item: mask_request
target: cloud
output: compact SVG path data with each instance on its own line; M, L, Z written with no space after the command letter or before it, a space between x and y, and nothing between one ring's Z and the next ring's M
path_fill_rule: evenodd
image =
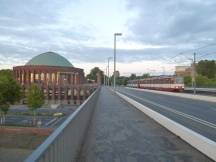
M216 24L216 14L215 10L216 6L216 2L213 0L202 1L200 0L166 0L168 1L157 0L153 1L149 0L138 1L140 0L128 0L128 9L136 10L139 14L136 20L129 24L135 40L138 40L144 42L150 42L154 44L178 44L189 43L197 45L208 43L215 42L216 38L216 31L214 27Z
M69 0L56 1L50 0L45 1L41 0L35 0L27 1L23 2L15 0L2 0L1 3L0 7L1 13L1 20L5 20L2 23L8 26L9 25L14 26L12 25L21 26L29 25L31 26L35 25L55 23L58 19L61 10L65 5L69 3Z
M2 0L0 6L0 57L2 58L0 62L0 68L7 66L20 65L25 63L32 57L44 52L53 51L63 55L67 58L74 64L89 64L93 65L97 63L105 64L107 57L113 56L113 32L122 32L123 36L117 40L117 61L127 67L133 66L140 61L144 61L165 64L188 63L188 57L192 57L193 49L216 41L216 11L215 13L216 4L215 0L169 0L165 1L159 0L111 0L105 3L99 0L90 1L82 0L59 0L34 0L28 1L6 0ZM207 49L205 48L197 52L200 53L211 52L216 51L216 46ZM191 50L187 55L183 55L173 59L171 58L180 52ZM136 66L138 71L143 70Z
M60 50L55 49L57 53L58 52L62 54L74 62L93 62L91 63L98 62L106 62L108 57L113 57L113 48L102 47L98 47L78 46L79 47L63 46L65 47ZM116 58L117 56L117 62L126 63L130 63L139 61L144 60L154 60L167 61L166 59L167 57L171 57L176 48L172 48L168 47L167 48L143 49L120 49L122 48L117 49L117 53Z

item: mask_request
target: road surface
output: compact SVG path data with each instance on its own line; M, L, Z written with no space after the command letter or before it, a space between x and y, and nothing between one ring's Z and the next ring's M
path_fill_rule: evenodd
M118 91L144 105L177 122L214 141L216 141L216 103L203 101L199 100L188 99L180 97L175 96L171 96L160 94L152 93L154 92L139 91L135 89L131 89L122 87L118 87Z

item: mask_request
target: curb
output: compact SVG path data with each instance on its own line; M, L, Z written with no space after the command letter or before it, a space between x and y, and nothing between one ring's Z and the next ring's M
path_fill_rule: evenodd
M178 136L192 146L207 156L215 161L216 161L216 142L213 141L203 136L184 126L164 116L157 112L152 110L149 108L130 98L118 92L116 92L116 94L126 101L144 113L148 116L167 129L173 133Z

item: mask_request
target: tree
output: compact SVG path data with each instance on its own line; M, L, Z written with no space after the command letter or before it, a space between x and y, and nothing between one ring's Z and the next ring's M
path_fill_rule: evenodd
M131 80L136 79L136 74L130 74L132 75L128 78Z
M116 84L119 85L127 85L128 77L122 76L118 77L116 80ZM113 77L112 78L113 80Z
M208 77L200 75L197 75L196 78L196 83L197 87L216 87L216 80L212 79L209 79Z
M97 82L97 74L98 72L101 73L102 81L103 83L103 80L104 76L103 71L100 70L99 67L93 67L95 68L91 69L90 73L86 76L86 79L89 80L93 80Z
M209 78L210 79L216 78L216 64L214 60L203 60L199 61L196 67L197 69L197 73L203 76L205 76Z
M146 73L142 75L143 80L145 78L149 78L150 76L150 74L148 73Z
M27 103L30 110L31 112L32 110L33 116L33 125L37 124L36 123L36 110L41 107L44 103L44 96L42 91L37 85L33 84L28 90L27 95Z
M9 106L11 105L7 104L3 104L5 105L1 105L1 122L0 123L3 124L5 123L6 116L8 111L9 111Z
M3 124L5 123L5 119L10 106L10 104L14 104L16 102L20 100L21 96L21 88L13 77L13 74L11 70L0 70L0 110L1 120L1 124Z
M192 82L192 80L191 76L185 76L184 78L184 82L185 86L190 87Z
M196 77L196 86L199 87L216 87L216 80L214 79L210 79L205 76L198 74ZM191 76L185 76L184 78L184 82L185 86L189 87L191 86L191 82L192 82Z

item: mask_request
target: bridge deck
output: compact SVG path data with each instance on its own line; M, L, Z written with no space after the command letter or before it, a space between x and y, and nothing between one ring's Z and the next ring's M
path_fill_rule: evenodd
M95 111L95 113L81 152L78 161L85 162L144 162L142 161L151 162L159 161L164 162L173 161L182 162L194 162L203 161L207 162L212 161L170 132L142 113L115 95L113 92L106 88L102 88L100 94Z

